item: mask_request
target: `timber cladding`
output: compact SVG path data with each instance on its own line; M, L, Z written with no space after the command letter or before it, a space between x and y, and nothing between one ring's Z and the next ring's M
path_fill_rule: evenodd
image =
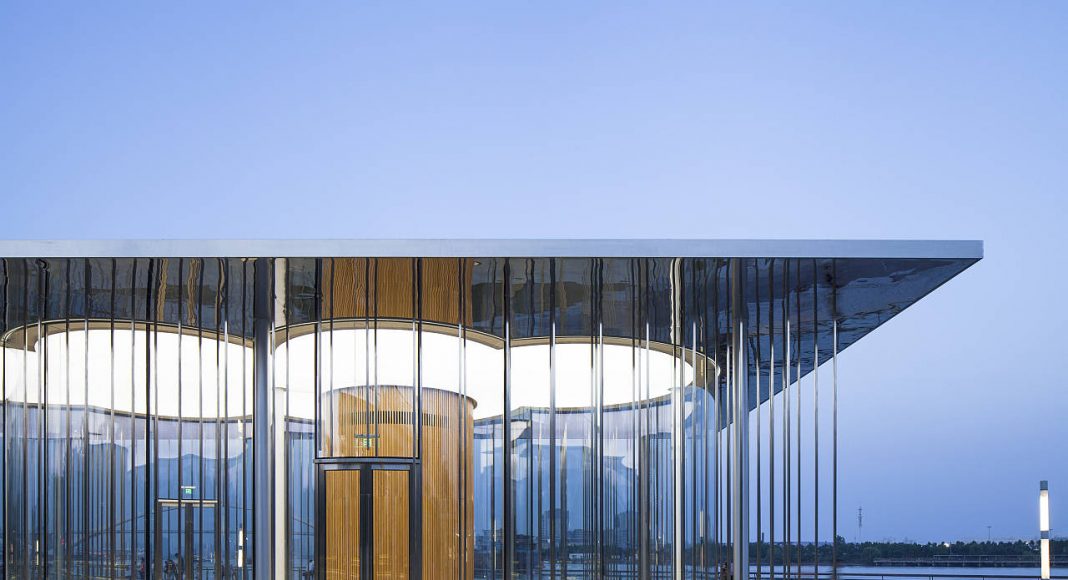
M421 390L422 407L420 463L422 470L422 552L424 577L474 577L473 428L473 400L455 393L430 388ZM374 387L355 387L333 393L333 427L324 427L324 450L333 457L386 458L410 458L413 454L413 389L408 386L381 386ZM409 497L408 470L372 470L374 578L406 578L409 570L408 551L411 534L409 519L410 503L421 499ZM326 570L328 578L350 578L349 572L359 569L359 470L339 470L326 473Z

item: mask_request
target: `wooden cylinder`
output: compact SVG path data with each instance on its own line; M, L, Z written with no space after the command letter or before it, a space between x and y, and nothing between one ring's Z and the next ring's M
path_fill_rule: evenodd
M422 544L424 577L458 577L473 578L474 563L473 444L473 400L450 391L430 388L422 388L422 403L420 463L422 471ZM323 396L323 447L334 457L413 457L413 388L406 386L380 386L374 387L353 387L334 391L331 396ZM374 523L375 536L391 534L400 526L408 527L409 521L388 521L391 517L380 518L376 516ZM327 518L328 545L333 534L345 535ZM327 513L331 513L333 499L328 497Z

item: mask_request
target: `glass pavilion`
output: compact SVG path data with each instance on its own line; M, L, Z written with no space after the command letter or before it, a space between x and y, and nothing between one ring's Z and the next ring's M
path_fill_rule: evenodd
M425 240L417 241L228 241L0 242L0 375L2 379L2 570L6 578L692 578L745 577L761 563L788 563L800 542L829 542L836 532L837 416L810 416L838 390L835 355L983 257L980 242L623 240ZM833 469L835 490L818 486Z

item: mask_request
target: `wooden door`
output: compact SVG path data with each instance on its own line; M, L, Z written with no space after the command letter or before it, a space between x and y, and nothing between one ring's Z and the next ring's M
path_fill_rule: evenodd
M371 580L390 579L409 580L411 576L411 524L410 469L406 466L368 464L364 463L322 470L320 481L324 484L324 500L321 505L321 521L325 522L321 563L323 572L317 576L326 580Z

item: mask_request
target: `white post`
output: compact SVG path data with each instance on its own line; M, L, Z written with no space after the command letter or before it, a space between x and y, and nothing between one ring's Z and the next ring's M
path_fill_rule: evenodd
M1049 507L1048 484L1047 480L1042 480L1040 484L1039 507L1041 572L1041 579L1045 580L1049 580L1050 576L1050 526Z

